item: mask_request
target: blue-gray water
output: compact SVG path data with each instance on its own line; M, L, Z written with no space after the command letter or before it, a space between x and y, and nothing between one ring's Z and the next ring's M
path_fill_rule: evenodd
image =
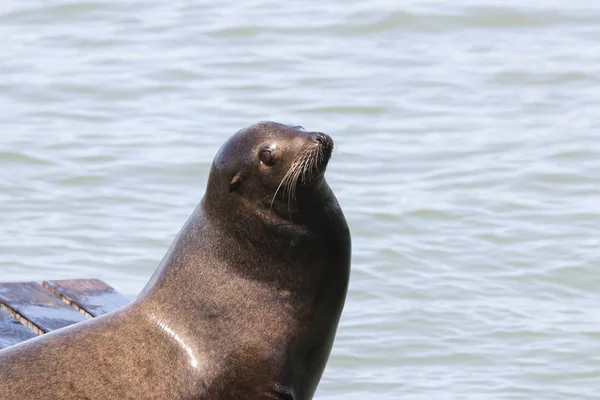
M119 1L3 1L0 5L0 280L98 277L133 298L141 289L203 193L210 163L221 143L241 127L266 118L332 134L337 144L327 175L349 221L353 237L353 269L348 299L331 357L317 394L317 399L591 399L600 397L600 4L594 1L329 1Z

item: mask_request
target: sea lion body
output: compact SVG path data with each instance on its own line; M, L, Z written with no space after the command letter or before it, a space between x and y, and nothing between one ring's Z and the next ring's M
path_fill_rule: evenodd
M312 398L330 353L347 290L350 264L350 235L342 212L323 175L334 144L327 135L265 121L240 131L222 146L213 163L205 195L179 233L147 286L133 303L109 314L44 335L0 351L0 399L307 399Z

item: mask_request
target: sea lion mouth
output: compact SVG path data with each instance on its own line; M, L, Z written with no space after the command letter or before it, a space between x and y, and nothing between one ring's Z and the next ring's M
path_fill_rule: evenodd
M278 186L271 201L270 209L271 209L278 193L288 196L288 201L296 197L296 187L309 185L324 175L329 160L333 151L334 143L331 137L323 133L315 133L306 147L294 160Z

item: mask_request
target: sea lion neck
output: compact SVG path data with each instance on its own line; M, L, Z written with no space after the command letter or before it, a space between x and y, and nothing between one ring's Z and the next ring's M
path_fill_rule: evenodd
M185 292L191 296L202 290L201 285L213 286L212 277L221 275L219 269L254 280L273 283L278 281L277 286L286 287L296 283L302 285L300 275L309 275L314 272L306 269L280 268L281 264L290 266L297 260L305 260L304 248L319 248L326 237L347 236L347 229L344 217L330 188L324 180L311 188L298 191L298 200L304 212L293 215L292 220L278 216L265 208L257 211L253 204L249 204L235 196L216 197L208 190L178 235L152 278L142 293L156 292L160 287L178 285L182 276L202 273L205 279L195 281L196 289ZM203 254L211 254L211 266L204 265ZM332 227L346 227L341 233L333 231ZM256 258L247 258L250 253ZM247 255L240 259L239 254Z

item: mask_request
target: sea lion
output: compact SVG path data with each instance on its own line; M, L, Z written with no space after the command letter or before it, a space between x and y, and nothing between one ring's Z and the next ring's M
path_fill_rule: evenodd
M346 295L350 269L351 247L350 233L342 211L324 176L333 147L333 140L325 134L272 122L260 122L238 132L219 149L212 165L205 195L177 236L154 274L137 299L125 307L103 316L55 331L0 351L0 399L275 399L296 400L312 398L329 356Z

